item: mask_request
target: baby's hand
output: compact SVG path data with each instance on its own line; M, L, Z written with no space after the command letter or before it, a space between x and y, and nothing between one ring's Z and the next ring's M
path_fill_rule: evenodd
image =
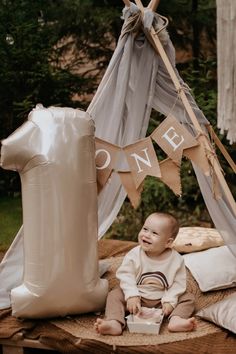
M127 307L128 311L132 314L136 314L140 312L141 308L141 304L140 297L136 296L134 297L132 297L128 298L127 303Z
M169 303L163 303L162 308L164 316L168 316L173 310L173 306Z

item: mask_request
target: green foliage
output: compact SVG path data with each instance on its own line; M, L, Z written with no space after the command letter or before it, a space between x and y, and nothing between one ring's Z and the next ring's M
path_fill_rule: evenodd
M9 246L13 240L22 223L21 200L18 196L18 198L14 198L10 197L12 198L1 198L0 201L0 228L1 232L0 247L0 251L5 251Z
M50 58L58 38L55 23L56 19L49 7L47 12L44 15L42 11L45 5L45 1L41 0L34 3L27 1L11 1L5 0L0 7L0 28L1 38L0 53L1 57L0 78L1 82L0 93L0 108L2 113L0 119L0 137L2 138L7 135L22 124L28 113L36 103L41 102L47 105L51 103L57 104L62 100L67 104L70 102L68 95L60 96L60 82L62 70L58 70L50 65ZM70 72L66 72L64 83L67 87L71 77Z
M28 0L0 0L0 55L1 59L0 72L0 139L5 138L23 123L31 110L38 102L46 106L54 105L85 108L87 104L84 97L94 92L98 84L98 77L100 78L112 54L114 46L114 39L120 26L119 10L111 6L107 6L106 1L76 0L55 0L51 1L43 0L34 1ZM6 195L20 188L19 181L14 173L0 170L0 195Z
M114 47L114 37L117 33L118 23L120 24L119 12L114 7L106 6L104 1L97 2L89 0L56 0L52 1L42 0L35 1L25 0L2 0L0 6L0 54L1 58L0 75L1 84L0 89L0 139L5 137L23 123L29 112L37 103L41 103L45 106L54 105L77 107L86 106L82 98L73 99L77 93L81 97L94 91L97 85L97 77L107 65ZM84 69L89 62L93 62L93 68Z
M168 30L176 48L181 50L184 48L189 51L192 50L193 60L196 61L199 59L205 59L210 56L216 56L216 1L214 0L170 0L168 1L161 1L158 10L159 13L165 16L169 19L169 23Z
M216 59L209 59L207 60L199 60L199 64L197 69L195 69L192 62L187 64L178 66L181 76L191 89L192 94L195 98L199 106L211 124L215 126L216 122L217 112L217 74Z

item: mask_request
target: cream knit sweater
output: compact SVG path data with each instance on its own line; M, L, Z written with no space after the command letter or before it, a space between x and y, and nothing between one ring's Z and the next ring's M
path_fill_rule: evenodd
M124 293L126 301L129 297L140 296L147 299L159 300L160 298L162 304L168 302L174 307L175 307L178 301L178 297L186 291L186 271L183 257L177 252L173 250L168 258L163 260L154 260L148 257L141 247L137 246L127 253L121 265L118 269L116 275L120 281L120 285Z

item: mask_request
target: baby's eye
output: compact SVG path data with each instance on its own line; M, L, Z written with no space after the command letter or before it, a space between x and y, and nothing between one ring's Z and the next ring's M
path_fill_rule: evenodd
M153 232L153 234L158 236L158 233L157 232Z
M149 230L145 227L143 227L143 230L145 231Z

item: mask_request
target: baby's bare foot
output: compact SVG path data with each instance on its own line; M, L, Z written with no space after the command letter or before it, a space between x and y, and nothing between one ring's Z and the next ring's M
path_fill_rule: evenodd
M122 324L115 320L105 320L98 318L95 323L94 326L97 333L105 335L107 334L112 335L121 335L122 333Z
M186 319L182 318L178 316L172 316L170 320L168 326L169 331L173 332L188 331L193 331L195 328L196 330L196 319L193 317Z

